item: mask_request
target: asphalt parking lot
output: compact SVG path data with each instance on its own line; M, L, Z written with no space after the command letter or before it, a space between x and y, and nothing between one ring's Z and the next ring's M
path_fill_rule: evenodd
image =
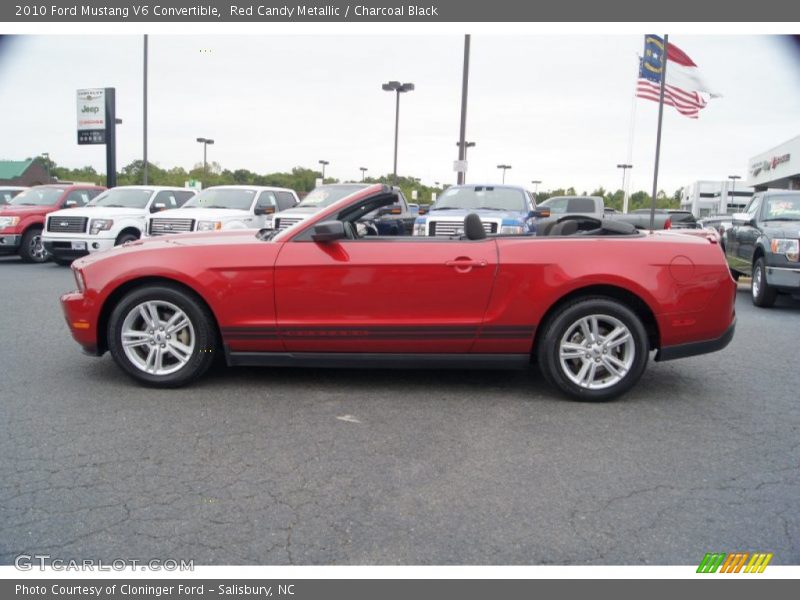
M57 301L59 294L74 287L70 270L53 265L24 265L15 258L0 258L0 374L0 564L10 564L18 553L47 554L60 559L173 558L213 564L697 564L706 552L773 551L773 564L800 563L800 345L800 302L783 297L774 309L756 309L740 285L737 333L730 347L720 353L668 363L652 363L637 387L620 401L598 405L570 402L546 387L538 372L513 372L218 369L194 387L173 391L143 389L121 374L108 355L100 359L85 357L70 337Z

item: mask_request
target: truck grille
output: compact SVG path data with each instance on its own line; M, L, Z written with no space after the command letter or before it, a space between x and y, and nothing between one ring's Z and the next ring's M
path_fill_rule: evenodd
M429 227L429 236L441 236L446 237L463 234L464 226L463 220L459 221L431 221ZM482 225L487 234L497 233L497 223L483 221Z
M304 220L304 217L279 217L275 219L275 229L282 230L287 228L295 224Z
M85 233L88 219L87 217L72 217L66 216L64 217L49 217L47 230L50 232L73 233Z
M165 235L190 232L194 230L194 219L166 218L156 218L151 219L148 233L152 236Z

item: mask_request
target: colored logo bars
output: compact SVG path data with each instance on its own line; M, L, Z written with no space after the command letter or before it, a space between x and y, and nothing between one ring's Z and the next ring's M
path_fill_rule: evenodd
M719 573L763 573L773 556L773 553L745 553L706 553L696 571L698 573L716 573L719 569Z

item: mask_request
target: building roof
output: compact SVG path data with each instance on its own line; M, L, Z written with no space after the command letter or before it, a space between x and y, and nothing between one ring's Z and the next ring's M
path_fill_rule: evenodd
M33 160L25 160L23 161L0 161L0 180L10 179L14 179L21 176L30 166L33 162Z

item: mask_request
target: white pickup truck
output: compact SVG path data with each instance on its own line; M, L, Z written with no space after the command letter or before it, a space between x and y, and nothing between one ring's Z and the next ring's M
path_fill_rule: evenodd
M45 248L58 264L67 265L78 257L108 249L142 237L145 230L146 217L150 214L179 207L195 195L195 191L185 188L158 186L119 186L103 192L82 208L70 208L49 213L42 237Z
M273 214L292 207L299 203L295 191L285 188L239 185L209 187L201 192L179 209L165 211L147 217L147 236L154 236L201 231L210 231L236 229L261 229L271 224Z

